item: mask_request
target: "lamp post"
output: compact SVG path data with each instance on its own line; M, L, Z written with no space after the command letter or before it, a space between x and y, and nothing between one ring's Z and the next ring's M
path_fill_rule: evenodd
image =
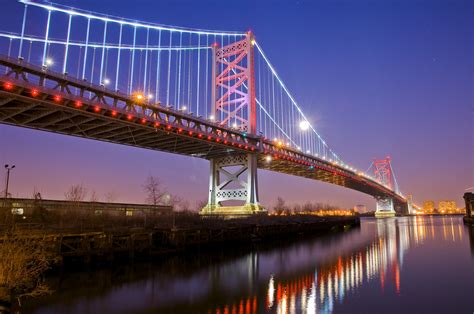
M6 180L5 197L5 203L8 196L9 181L10 175L10 171L15 168L15 165L10 166L7 164L5 164L4 168L6 169L7 173Z

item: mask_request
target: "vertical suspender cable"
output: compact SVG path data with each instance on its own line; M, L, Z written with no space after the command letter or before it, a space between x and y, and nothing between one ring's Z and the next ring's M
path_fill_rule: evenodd
M123 24L120 24L119 37L118 49L117 54L116 74L115 79L115 86L114 90L116 91L118 90L118 86L120 67L121 48L122 40L123 28Z
M180 109L181 105L180 93L181 89L181 71L182 57L182 53L181 49L182 47L182 32L180 32L179 41L179 49L180 49L178 53L178 67L177 94L177 98L176 105L178 110Z
M101 62L99 80L99 84L104 84L103 79L104 61L105 51L105 47L107 32L107 28L108 24L106 20L104 27L104 32L102 48Z
M207 49L206 52L206 61L205 80L205 111L206 117L210 110L208 112L208 106L207 108L208 102L208 70L209 66L208 63L209 55L209 51L213 51ZM206 35L206 47L209 47L209 43L208 38L209 40L209 36L207 33Z
M78 60L77 67L76 78L79 78L80 71L81 65L81 59L82 51L83 47L81 46L80 45L79 52L79 57L77 58Z
M188 70L189 68L188 77L188 97L187 99L188 107L191 107L191 103L192 93L191 87L192 79L191 81L192 74L192 70L191 66L192 62L192 54L190 50L188 54L189 55L188 64ZM191 42L192 37L190 35L189 38L189 46L191 46L192 40Z
M43 56L42 63L44 67L46 64L46 54L48 43L49 31L51 15L51 11L49 9L48 11L47 25L46 28L45 39L43 52Z
M25 3L23 18L21 34L19 49L19 52L18 57L22 57L22 50L24 37L25 29L26 20L27 12L28 5L26 4Z
M199 33L198 36L198 48L197 53L198 51L197 68L197 76L196 103L197 108L196 115L199 116L199 100L200 92L199 94L200 82L200 56L201 52L200 47L201 39Z
M159 90L160 72L160 64L161 46L161 28L159 31L158 42L158 46L157 65L156 81L155 94L155 101L158 102L159 100Z
M86 39L84 56L83 65L82 77L83 81L85 79L85 75L87 60L88 47L90 30L90 18L88 18L86 34Z
M167 85L167 90L166 101L166 105L169 105L169 101L170 83L171 65L171 50L169 50L168 55L168 66ZM172 31L170 31L169 47L173 46L172 45Z
M69 46L70 34L72 18L72 15L69 15L68 26L67 32L67 36L65 48L64 56L62 73L66 73L67 72L66 70L68 55Z
M145 55L144 70L143 89L143 93L147 93L145 95L145 97L148 97L147 88L147 76L148 60L148 56L149 38L149 33L150 29L148 28L147 27L146 44Z
M135 54L136 38L137 28L135 25L134 27L133 42L132 46L131 67L130 77L129 90L129 95L131 95L133 90L133 86L134 70L134 66Z

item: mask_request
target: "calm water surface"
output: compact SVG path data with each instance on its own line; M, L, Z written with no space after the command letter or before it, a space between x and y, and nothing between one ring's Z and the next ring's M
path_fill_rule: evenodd
M474 230L464 225L461 217L409 217L380 220L363 219L360 228L345 233L293 242L283 241L277 245L260 244L249 248L229 248L223 251L162 258L156 262L81 273L66 273L51 279L51 284L56 291L53 295L27 302L22 310L26 313L215 313L223 314L242 313L468 313L474 313Z

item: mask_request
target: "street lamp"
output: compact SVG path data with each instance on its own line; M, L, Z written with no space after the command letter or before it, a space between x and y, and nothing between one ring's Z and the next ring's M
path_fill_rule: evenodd
M15 168L15 165L10 166L7 164L5 164L4 168L6 169L7 173L6 181L5 196L5 201L8 197L9 180L10 175L10 171Z

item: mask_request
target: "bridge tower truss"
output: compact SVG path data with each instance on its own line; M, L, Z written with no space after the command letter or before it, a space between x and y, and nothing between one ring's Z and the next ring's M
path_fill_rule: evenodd
M254 35L249 31L246 36L241 40L219 48L217 44L213 44L213 56L212 71L211 112L215 119L220 121L220 124L234 127L251 134L255 134L257 129L256 122L256 104L254 62Z
M252 135L256 134L257 127L254 70L254 38L252 33L248 32L244 39L222 47L213 44L212 85L211 99L212 103L212 116L222 125L227 125ZM210 159L210 180L208 205L200 213L207 215L247 215L265 212L258 202L257 171L257 156L254 152L246 154L231 154L227 156Z
M385 159L374 159L373 162L373 169L376 180L392 189L393 191L395 183L394 185L394 183L390 157L386 157Z
M396 183L394 177L393 171L391 165L391 160L388 156L384 159L374 159L372 164L373 168L374 175L376 180L387 187L392 190L397 191ZM375 216L379 218L390 217L395 216L394 203L394 199L387 197L376 197L376 209Z

